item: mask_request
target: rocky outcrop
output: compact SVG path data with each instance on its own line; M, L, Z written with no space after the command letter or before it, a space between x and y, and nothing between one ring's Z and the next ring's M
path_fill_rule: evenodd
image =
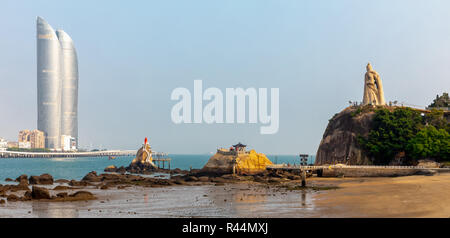
M225 154L218 152L210 158L200 172L200 174L214 174L218 175L225 174L229 174L233 173L233 166L235 169L235 174L253 174L260 173L266 170L266 166L273 164L265 155L261 153L256 153L253 149L249 153L243 154L234 155L230 154Z
M114 165L111 165L107 167L104 170L104 172L114 172L123 174L127 172L126 168L123 166L122 166L118 168Z
M149 144L146 144L138 150L136 157L125 170L131 173L140 173L153 172L158 170L157 165L156 167L152 161L151 150L151 149Z
M89 173L83 177L82 181L93 182L100 182L101 180L101 179L97 174L95 171L93 171Z
M29 184L47 185L52 185L54 181L53 177L49 174L43 174L39 176L30 176L29 180Z
M107 167L104 169L104 172L116 172L118 168L114 165L111 165Z
M372 161L368 156L364 154L362 149L358 142L358 136L367 137L371 127L371 123L375 114L370 108L370 105L365 107L349 107L334 116L329 122L324 134L316 155L315 165L334 164L363 165L372 164Z

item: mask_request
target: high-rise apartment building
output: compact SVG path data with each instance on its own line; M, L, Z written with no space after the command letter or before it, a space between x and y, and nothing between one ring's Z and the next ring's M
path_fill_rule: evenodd
M18 141L19 148L45 148L45 136L43 131L37 130L36 129L31 131L29 130L23 130L19 132Z
M45 148L45 139L44 132L43 132L39 130L33 130L32 132L31 130L30 138L31 148Z

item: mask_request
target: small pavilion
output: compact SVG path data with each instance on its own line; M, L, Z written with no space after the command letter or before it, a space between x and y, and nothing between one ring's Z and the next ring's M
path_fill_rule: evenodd
M239 153L240 152L246 152L246 149L247 145L245 145L239 142L238 144L234 145L233 146L235 151Z

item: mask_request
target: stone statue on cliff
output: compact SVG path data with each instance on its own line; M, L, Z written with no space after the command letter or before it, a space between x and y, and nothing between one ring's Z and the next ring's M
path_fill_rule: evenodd
M364 92L363 101L363 105L383 105L387 104L385 102L383 88L381 79L378 73L374 70L373 69L370 63L368 63L367 68L366 66L367 71L365 75Z

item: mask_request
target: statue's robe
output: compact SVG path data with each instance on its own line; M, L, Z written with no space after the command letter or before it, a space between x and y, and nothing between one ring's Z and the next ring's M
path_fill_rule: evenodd
M371 104L374 105L379 105L379 91L377 87L376 83L378 83L375 79L377 74L372 71L370 71L366 73L365 78L364 95L363 100L363 105Z

